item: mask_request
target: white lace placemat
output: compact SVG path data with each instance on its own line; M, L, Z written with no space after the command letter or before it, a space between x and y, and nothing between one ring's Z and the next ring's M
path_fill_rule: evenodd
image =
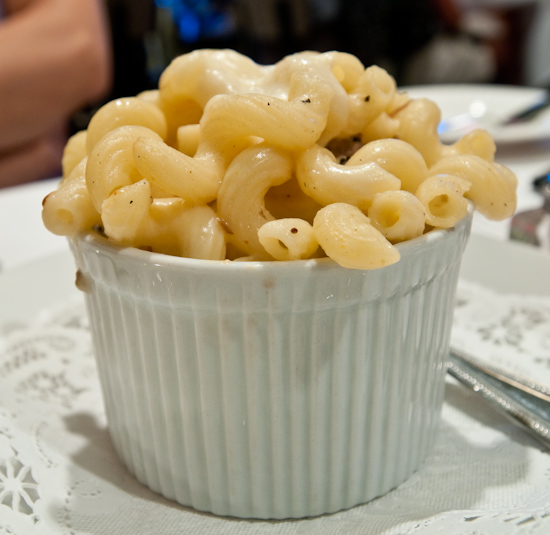
M268 522L221 518L182 507L154 494L131 477L116 456L108 436L81 296L48 309L35 324L7 333L0 338L0 535L58 535L225 534L406 535L420 533L424 535L547 535L550 531L550 453L542 451L532 439L462 386L449 377L439 435L434 450L421 469L400 487L373 502L350 510L313 519ZM452 342L480 357L550 385L550 298L504 295L461 281Z

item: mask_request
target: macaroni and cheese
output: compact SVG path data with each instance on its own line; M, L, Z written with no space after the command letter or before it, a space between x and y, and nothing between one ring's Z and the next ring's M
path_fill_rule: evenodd
M365 270L383 267L399 260L398 242L414 238L434 228L449 228L465 216L469 202L490 219L508 218L515 212L517 179L511 171L495 162L495 144L487 133L478 129L451 145L442 144L436 130L442 114L436 104L426 99L412 99L397 88L394 79L379 66L364 67L355 56L340 52L304 52L291 55L271 66L262 66L232 50L198 50L174 59L161 76L158 89L107 103L94 115L86 131L78 132L67 142L62 164L63 176L58 188L44 199L43 222L52 233L69 236L98 229L117 244L173 255L214 260L293 260L327 256L346 267Z

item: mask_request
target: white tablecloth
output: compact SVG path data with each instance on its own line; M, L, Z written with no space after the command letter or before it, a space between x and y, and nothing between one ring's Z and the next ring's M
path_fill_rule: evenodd
M0 190L0 272L15 268L21 265L38 259L46 255L66 250L67 244L65 238L53 235L44 228L41 218L41 206L43 198L54 189L59 179L51 179Z
M380 499L343 512L318 518L276 522L227 519L200 513L162 499L135 481L121 465L109 440L81 296L76 292L56 298L54 281L59 279L56 262L44 259L67 251L66 239L50 235L42 226L39 215L42 198L55 187L55 181L46 181L0 191L0 280L16 286L0 296L0 534L36 535L63 535L224 534L409 535L547 535L550 531L550 457L530 437L456 382L449 378L440 431L434 450L420 470L401 486ZM531 276L529 291L502 291L491 274L513 268L496 257L482 284L461 280L452 341L497 363L550 384L550 286L546 279L540 282L544 291L538 292L538 281ZM539 207L542 201L531 189L531 179L550 168L550 141L500 146L496 159L512 168L519 176L519 211ZM473 234L500 243L508 239L509 222L494 223L476 215ZM36 276L28 285L48 286L48 277L53 281L45 302L31 296L32 303L17 299L17 286ZM521 278L523 271L521 262L515 268Z
M221 518L177 505L154 494L131 477L117 457L109 439L82 302L79 295L49 308L37 321L0 338L0 533L8 535L179 535L183 534L226 535L547 535L550 531L550 453L541 449L529 436L453 380L448 382L439 433L433 450L419 471L398 488L375 501L338 513L317 518L270 522ZM461 282L454 326L453 342L522 374L536 375L540 381L550 384L550 297L505 296L471 283Z

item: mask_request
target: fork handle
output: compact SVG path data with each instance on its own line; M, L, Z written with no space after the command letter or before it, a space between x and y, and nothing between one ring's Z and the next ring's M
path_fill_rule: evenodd
M550 396L548 396L544 387L532 384L503 371L481 365L462 351L452 349L449 358L448 373L488 401L495 407L521 425L550 452Z

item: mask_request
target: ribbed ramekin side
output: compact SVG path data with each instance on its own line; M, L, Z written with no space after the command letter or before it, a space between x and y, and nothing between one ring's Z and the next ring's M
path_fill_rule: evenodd
M221 515L262 518L304 517L333 512L371 500L403 482L425 459L436 431L443 395L446 352L448 348L458 267L467 231L445 233L443 238L428 239L421 247L411 243L401 262L386 269L367 272L341 269L323 262L279 267L264 265L204 264L204 272L195 261L144 262L142 256L129 251L109 253L88 243L81 251L75 244L76 260L91 283L87 299L110 431L117 451L131 472L150 488L187 506Z

